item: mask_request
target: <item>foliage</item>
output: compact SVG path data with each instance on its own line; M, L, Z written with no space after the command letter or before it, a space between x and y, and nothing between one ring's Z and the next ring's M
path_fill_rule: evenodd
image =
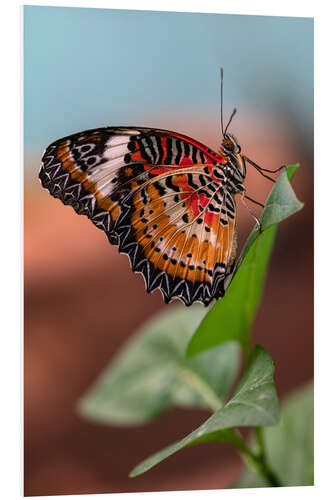
M310 415L311 406L309 396L300 402L287 404L283 410L283 419L278 426L279 406L273 379L274 368L272 359L262 346L256 346L251 352L251 329L261 297L268 266L276 235L278 223L300 210L303 205L297 198L289 181L299 165L293 165L281 173L269 196L260 219L261 231L255 226L242 251L224 298L220 299L207 313L203 307L195 305L190 308L169 306L167 312L156 316L136 333L79 404L79 411L84 417L109 424L128 425L145 423L174 405L181 406L208 408L214 413L203 424L179 441L156 453L136 466L131 473L132 477L139 475L153 467L172 454L187 446L210 441L224 441L232 443L239 451L247 464L255 471L247 474L238 483L239 487L264 485L309 484L312 476L311 453L311 439L307 443L307 452L302 462L300 452L300 443L311 430L310 418L298 428L297 420L304 420L304 413ZM255 427L257 450L254 445L248 446L239 433L238 427ZM247 362L239 384L231 399L228 395L235 381L240 365L240 346ZM268 454L265 445L269 445Z
M314 438L313 390L313 384L309 383L303 388L299 389L289 396L282 406L280 423L273 427L268 427L263 430L263 434L267 451L268 460L280 479L283 485L288 486L313 486ZM233 488L267 487L269 484L265 478L261 476L253 470L247 469L237 483L233 484ZM255 442L253 439L250 447L255 448Z
M172 405L218 409L223 403L234 382L239 364L239 347L234 341L205 352L188 361L185 356L186 346L193 332L207 311L203 306L193 305L190 309L179 306L170 306L167 312L160 314L143 326L123 348L115 360L111 362L95 385L79 403L79 410L83 416L95 420L118 425L135 425L143 423L167 410Z
M248 426L271 425L278 421L279 413L279 406L273 380L273 363L267 352L261 346L256 346L250 358L241 381L234 395L224 407L218 410L204 423L190 434L180 441L166 448L150 457L137 466L131 473L132 477L139 475L153 467L166 458L188 445L211 441L227 441L236 445L240 445L238 436L233 431L234 427Z

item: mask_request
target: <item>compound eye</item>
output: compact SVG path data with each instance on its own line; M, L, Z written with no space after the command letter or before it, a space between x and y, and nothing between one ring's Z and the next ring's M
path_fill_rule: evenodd
M232 140L228 138L227 138L225 139L224 139L222 144L224 148L231 152L234 151L234 144Z

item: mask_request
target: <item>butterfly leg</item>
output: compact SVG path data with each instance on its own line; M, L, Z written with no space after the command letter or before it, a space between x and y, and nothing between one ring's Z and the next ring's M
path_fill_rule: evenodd
M264 172L276 173L283 169L287 168L285 167L287 166L283 165L274 170L266 169L263 168L258 165L246 156L244 155L243 154L242 158L255 168L262 176L268 179L273 182L276 180L268 176L263 173Z
M254 203L262 207L263 209L264 207L265 206L261 203L255 200L244 194L244 198L245 198Z
M260 203L253 200L247 196L245 194L245 190L241 195L241 200L243 204L244 204L250 214L254 219L256 222L256 223L258 226L259 233L263 232L262 231L262 226L260 221L245 201L245 197L246 198L253 202L262 206L262 207L264 206Z

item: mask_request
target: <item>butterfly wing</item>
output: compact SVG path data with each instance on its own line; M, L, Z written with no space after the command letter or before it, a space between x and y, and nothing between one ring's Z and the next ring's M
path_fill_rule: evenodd
M235 206L233 197L226 188L225 175L219 165L225 162L224 158L191 138L170 131L132 127L109 127L82 132L59 140L49 146L44 153L40 175L41 183L54 196L71 205L78 213L87 215L95 225L106 233L111 243L119 245L119 251L129 256L133 271L143 273L149 293L157 288L161 290L166 302L179 297L187 306L196 301L206 304L224 294L223 281L232 270L235 257Z

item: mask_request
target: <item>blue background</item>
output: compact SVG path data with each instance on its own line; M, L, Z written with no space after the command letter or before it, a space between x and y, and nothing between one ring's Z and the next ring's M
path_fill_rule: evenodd
M178 130L201 140L207 140L204 130L207 118L216 132L209 145L215 148L220 139L220 125L219 67L223 66L225 71L224 94L226 120L234 105L239 109L233 125L241 122L241 115L247 113L254 117L261 113L283 120L289 112L303 135L303 140L312 142L313 112L313 19L297 18L208 14L27 6L24 8L25 148L27 157L38 159L47 145L53 140L80 130L109 125L145 125Z

